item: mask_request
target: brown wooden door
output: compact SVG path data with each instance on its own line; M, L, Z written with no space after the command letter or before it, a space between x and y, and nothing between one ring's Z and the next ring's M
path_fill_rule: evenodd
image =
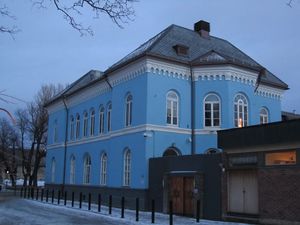
M172 200L173 204L173 213L183 215L193 215L194 213L194 203L193 198L194 182L194 178L192 177L170 177L169 188L169 200Z
M194 213L194 201L193 197L194 187L194 178L192 177L184 177L184 201L183 214L186 215L193 215Z

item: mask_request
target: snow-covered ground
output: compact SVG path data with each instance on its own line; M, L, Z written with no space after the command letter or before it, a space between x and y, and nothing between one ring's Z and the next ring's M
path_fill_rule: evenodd
M56 199L52 205L50 197L48 203L34 200L24 199L16 197L5 198L2 193L0 193L0 225L20 225L18 224L27 225L70 225L79 224L92 225L96 224L115 225L123 224L128 225L146 225L151 224L151 212L139 212L139 222L135 222L135 210L125 210L125 218L121 218L121 210L113 207L111 216L108 212L108 207L104 206L101 207L101 211L99 214L97 205L93 204L91 209L89 212L87 203L82 203L82 209L79 209L79 203L75 202L74 207L70 207L72 202L68 201L65 207L63 201L61 201L59 206ZM201 220L198 224L195 219L186 217L173 216L173 225L181 224L188 225L246 225L239 223L232 223L217 221ZM155 213L155 224L161 225L162 224L166 225L169 224L169 215L159 213ZM3 201L7 204L1 204Z

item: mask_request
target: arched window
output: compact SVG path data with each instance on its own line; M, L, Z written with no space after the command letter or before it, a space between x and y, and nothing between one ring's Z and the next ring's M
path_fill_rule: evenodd
M70 184L74 184L75 182L75 157L73 154L70 159Z
M126 149L124 153L124 167L123 174L124 172L123 179L123 185L126 186L130 186L131 170L131 153L129 149Z
M125 119L125 126L130 126L132 122L132 101L133 99L131 94L129 94L128 96L127 94L126 100L126 104Z
M78 113L76 116L76 139L78 139L80 135L80 116Z
M173 91L169 91L167 95L167 124L174 125L178 125L178 108L179 100L178 95Z
M234 117L235 127L243 127L248 125L248 104L247 100L245 96L241 94L237 94L234 100Z
M53 127L54 125L53 132L53 141L55 144L58 140L58 124L56 119L54 122L54 123Z
M110 132L111 130L111 123L112 109L112 104L110 103L108 104L107 115L107 131Z
M51 163L51 182L54 183L55 182L55 178L56 164L55 158L53 156Z
M262 108L260 111L260 124L263 124L268 123L268 110L266 108Z
M204 103L204 113L205 127L219 127L220 125L220 100L218 96L214 94L210 94L205 98Z
M83 136L86 137L87 137L88 131L88 113L86 112L84 112L83 125Z
M101 163L100 161L101 165L100 178L100 184L102 185L106 185L107 183L107 154L105 153L104 152L101 156L101 161L100 159Z
M71 116L70 121L70 140L73 140L74 138L74 131L75 126L74 122L75 124L74 118L75 117Z
M93 108L91 111L90 126L90 135L93 136L94 136L95 132L95 111Z
M103 106L101 106L99 112L99 134L103 134L104 130L104 111L105 111Z
M91 172L91 158L89 154L86 154L84 158L84 167L83 182L85 184L90 184Z
M173 147L168 148L163 154L163 157L173 156L177 156L181 155L180 151L177 149Z

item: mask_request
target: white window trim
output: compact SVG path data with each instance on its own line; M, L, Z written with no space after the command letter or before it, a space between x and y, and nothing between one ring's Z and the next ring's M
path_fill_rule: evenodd
M269 112L266 107L262 107L260 110L260 114L259 121L260 119L260 124L263 124L269 123ZM263 114L262 111L264 110L266 114ZM261 119L263 120L262 123L261 123Z
M101 165L100 176L100 185L104 185L103 186L107 185L107 155L104 151L104 153L102 153L100 163L101 163L100 167ZM104 161L104 156L105 158L105 164Z
M131 153L130 149L126 149L123 156L123 186L130 186L131 180Z
M91 168L92 170L91 165L92 167L91 162L91 157L88 153L86 156L85 154L84 161L83 176L83 184L91 184ZM86 160L89 159L89 161ZM89 162L89 164L86 163Z
M80 116L78 113L76 116L76 126L75 135L75 139L79 139L80 137Z
M208 94L204 97L203 104L203 127L206 129L210 129L214 130L215 128L219 128L221 127L222 119L221 101L220 97L216 94L214 93L210 93ZM206 98L211 95L213 95L217 97L218 98L219 108L219 126L206 126L206 120L205 122L206 117L205 116L205 110ZM213 111L212 109L211 115L212 121L214 117L213 115ZM212 103L218 103L214 101L215 102L210 101L210 105Z
M105 109L102 105L99 110L99 134L103 134L104 132L104 124L105 120L104 119Z
M71 116L70 119L70 140L74 140L75 134L75 120L73 116Z
M128 127L132 125L132 112L133 102L133 98L131 94L129 94L126 96L125 109L125 127ZM131 99L129 101L128 99L131 95ZM128 106L128 110L127 112L127 108Z
M235 95L233 105L233 111L234 127L240 128L238 127L244 127L249 126L249 105L248 100L246 96L247 95L241 94L243 93L239 93ZM239 113L239 106L238 108L239 104L238 105L239 101L242 101L242 126L239 126L239 118L240 120ZM240 99L239 98L237 102L235 101L236 99L239 95L243 96L245 98L246 102L246 104ZM236 121L235 114L235 105L237 105L237 123L238 123L236 127L235 125L235 119ZM245 114L244 107L247 106L247 121L244 120ZM245 122L247 122L247 125L245 125Z
M72 155L70 159L70 184L75 184L75 176L76 164L76 160L74 155Z
M96 110L92 109L90 115L90 136L94 136L95 134L95 111Z
M56 173L55 175L56 171L56 161L54 157L53 157L51 161L51 183L55 183L55 177Z
M88 113L86 112L84 112L83 117L83 137L88 137Z
M109 103L107 109L107 132L111 132L112 130L111 123L112 125L111 121L112 123L112 103Z
M166 124L169 126L174 126L178 127L179 125L179 97L177 93L175 91L171 90L172 91L168 91L166 97ZM174 124L173 121L174 117L173 106L175 100L177 103L177 109L176 107L177 115L177 124ZM169 99L171 102L171 123L169 123L167 122L168 118L168 103ZM176 96L176 100L172 98L171 99L168 95L171 93L174 93Z

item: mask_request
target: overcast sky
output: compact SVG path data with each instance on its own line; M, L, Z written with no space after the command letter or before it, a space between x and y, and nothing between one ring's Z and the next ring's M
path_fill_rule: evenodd
M94 29L95 36L82 36L68 24L54 7L50 5L48 9L39 9L32 7L30 0L23 1L15 0L0 0L0 2L6 2L12 13L17 17L16 21L7 21L2 18L0 23L4 22L16 24L21 31L13 39L8 35L0 33L0 91L5 89L4 93L27 101L31 100L42 84L53 83L60 83L64 84L71 83L92 69L104 70L146 41L170 25L175 24L192 29L194 23L202 19L210 22L212 35L225 39L229 41L265 67L289 85L290 89L285 94L281 104L283 110L300 112L300 31L299 27L300 15L300 1L296 0L292 8L286 5L288 0L170 0L141 0L134 4L136 15L134 21L124 25L124 29L118 28L110 19L103 15L97 20L90 18L81 18L87 24L91 24ZM0 108L4 107L12 111L19 107L25 107L25 103L9 104L0 101ZM1 111L0 116L4 115Z

